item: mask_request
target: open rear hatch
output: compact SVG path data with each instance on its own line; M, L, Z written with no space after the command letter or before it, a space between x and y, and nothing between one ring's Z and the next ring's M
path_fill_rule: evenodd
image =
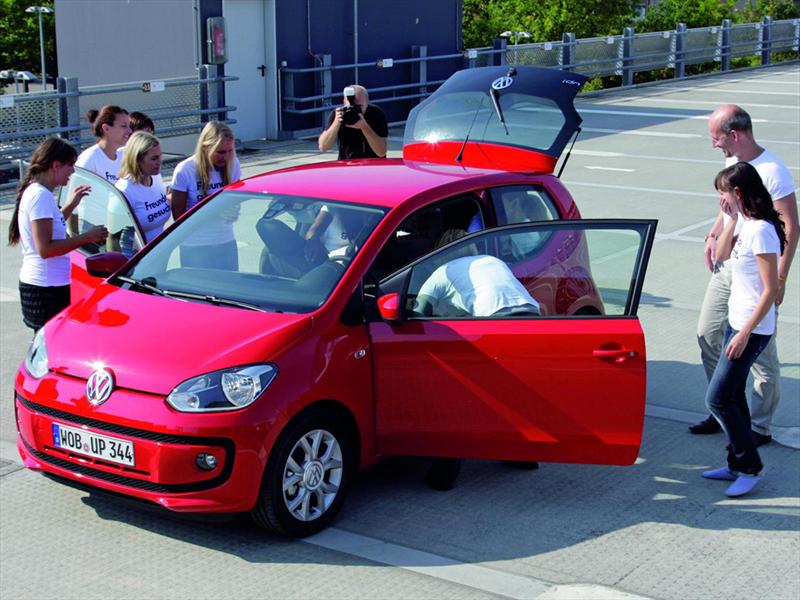
M560 156L572 136L577 132L582 121L572 102L587 78L578 74L554 69L503 66L477 68L458 71L442 84L438 90L411 111L405 127L403 157L407 160L514 171L552 173Z

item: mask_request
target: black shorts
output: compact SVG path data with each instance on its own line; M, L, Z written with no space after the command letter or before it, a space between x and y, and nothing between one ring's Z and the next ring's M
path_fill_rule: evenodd
M37 331L52 317L70 304L70 285L61 286L45 287L19 282L19 287L23 320L27 326Z

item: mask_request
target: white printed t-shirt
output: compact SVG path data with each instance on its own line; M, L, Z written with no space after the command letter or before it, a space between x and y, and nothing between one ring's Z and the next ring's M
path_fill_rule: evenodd
M21 282L42 287L62 286L70 284L70 260L68 254L43 259L36 250L33 238L31 222L35 220L52 219L52 240L66 240L66 223L51 191L36 181L25 189L21 198L18 216L18 223L20 231L20 243L23 255L23 260L19 276Z
M428 296L432 302L435 315L448 315L448 307L452 306L473 316L484 317L490 316L502 309L530 304L538 309L539 305L516 278L506 264L498 258L487 255L479 255L458 258L448 262L438 268L423 284L417 296Z
M769 221L750 219L739 216L739 221L743 221L739 234L728 263L732 268L731 290L728 302L729 320L731 327L738 331L744 326L752 314L764 289L755 255L774 253L780 257L780 242L774 227ZM775 331L776 313L774 303L764 318L753 330L754 334L772 335Z
M794 183L791 174L786 166L776 155L765 149L759 156L747 162L757 170L765 187L774 201L785 197L794 192ZM734 156L726 159L725 166L729 167L741 161ZM739 235L743 220L741 214L735 228L734 234ZM723 225L727 224L731 218L723 212Z
M115 186L124 194L143 231L145 242L151 241L163 230L164 225L171 215L171 211L166 195L166 190L162 178L153 176L153 182L149 187L127 178L120 179Z
M90 171L104 178L111 183L115 184L119 178L119 172L122 164L123 148L118 149L115 160L110 160L99 145L95 144L81 152L75 164L80 167Z
M204 194L202 190L202 182L198 176L195 156L191 156L178 164L174 171L171 188L174 190L187 193L186 210L188 211L204 198L224 186L221 173L218 169L213 169L210 180L208 191ZM194 232L190 239L183 242L183 246L194 246L220 244L234 240L232 225L229 221L221 220L208 224ZM233 166L230 183L238 181L241 177L240 161L236 158Z
M99 145L95 144L81 152L76 162L76 166L87 170L105 179L112 185L118 182L124 148L118 149L115 160L109 159ZM105 207L97 202L81 202L76 211L77 215L85 222L81 227L82 231L91 226L107 224Z

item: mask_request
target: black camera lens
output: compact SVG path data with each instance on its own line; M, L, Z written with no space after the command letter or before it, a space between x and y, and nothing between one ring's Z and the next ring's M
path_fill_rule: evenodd
M361 107L357 105L352 105L344 107L343 112L343 122L347 125L353 125L359 121L359 116L361 112Z

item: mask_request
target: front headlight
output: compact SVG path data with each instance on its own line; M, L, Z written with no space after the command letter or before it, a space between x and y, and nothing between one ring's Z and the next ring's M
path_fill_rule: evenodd
M236 410L247 406L256 400L272 381L277 373L277 367L270 364L259 364L221 370L191 378L177 386L166 398L167 404L182 412L207 412Z
M43 327L36 334L29 348L25 361L25 367L29 374L38 380L49 372L48 358Z

